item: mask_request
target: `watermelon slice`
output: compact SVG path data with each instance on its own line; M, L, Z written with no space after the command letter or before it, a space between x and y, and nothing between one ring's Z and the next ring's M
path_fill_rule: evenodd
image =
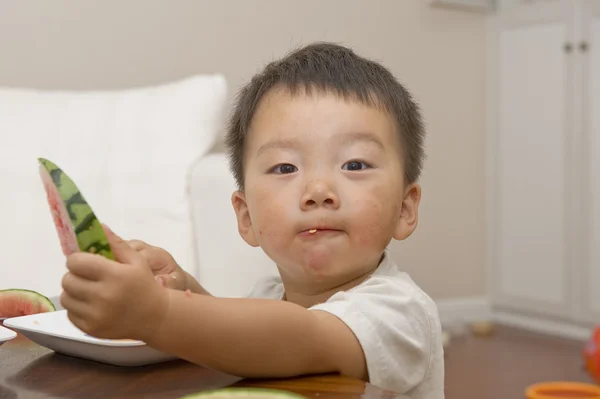
M57 231L63 252L66 256L76 252L83 252L96 253L114 261L114 257L102 225L73 181L56 165L47 159L39 158L41 178L47 195L47 199Z
M4 290L0 290L0 319L8 318L41 313L51 312L56 310L52 302L46 297L37 292L23 289L6 289Z
M306 397L290 392L281 390L257 388L225 388L223 389L211 390L185 396L179 399L241 399L245 398L254 399L306 399Z

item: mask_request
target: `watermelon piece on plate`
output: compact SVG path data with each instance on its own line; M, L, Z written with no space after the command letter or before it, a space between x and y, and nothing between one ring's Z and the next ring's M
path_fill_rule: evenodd
M180 398L181 399L242 399L246 398L251 399L306 399L306 397L290 392L282 390L257 388L243 388L228 388L206 391L188 395Z
M23 289L6 289L4 290L0 290L0 319L50 312L55 311L55 307L51 301L45 296L35 291Z
M62 250L66 256L76 252L86 252L99 254L114 261L114 257L103 227L78 188L68 175L55 164L47 159L39 158L40 168L40 175L47 195L47 199L60 241Z

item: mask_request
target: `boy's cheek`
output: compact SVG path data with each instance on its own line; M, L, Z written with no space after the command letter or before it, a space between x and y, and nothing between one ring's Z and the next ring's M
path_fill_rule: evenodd
M351 227L356 238L357 244L362 247L378 247L387 245L387 241L391 236L394 230L396 216L393 208L389 202L387 207L375 198L357 200L355 204L356 208L355 217L351 223Z
M275 227L280 229L285 226L290 227L291 220L290 211L291 199L286 197L287 193L283 190L273 190L266 186L264 187L256 187L249 193L247 198L249 207L249 211L255 225L259 228L257 234L261 231L264 234Z
M289 234L293 228L290 224L289 219L285 214L285 208L280 205L264 206L259 213L257 213L255 221L255 230L260 242L268 241L269 245L283 245L284 237Z

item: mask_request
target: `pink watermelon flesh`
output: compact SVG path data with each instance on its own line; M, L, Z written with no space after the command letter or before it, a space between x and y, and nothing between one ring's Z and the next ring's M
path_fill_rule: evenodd
M79 251L79 248L76 235L70 220L68 212L63 203L59 193L51 178L50 174L43 168L40 168L40 173L47 196L47 199L60 241L63 254L66 256Z
M45 297L35 292L26 290L5 290L0 292L0 318L7 318L48 312L56 310L55 309L54 305Z

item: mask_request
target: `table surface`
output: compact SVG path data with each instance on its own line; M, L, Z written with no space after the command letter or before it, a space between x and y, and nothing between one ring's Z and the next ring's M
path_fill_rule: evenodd
M298 393L308 398L331 399L359 398L364 399L403 399L404 397L382 390L358 380L337 375L328 375L276 380L244 380L208 369L180 360L140 367L118 367L58 354L40 346L19 334L16 338L0 346L0 399L35 398L101 399L178 398L191 393L232 386L269 388L280 389Z

